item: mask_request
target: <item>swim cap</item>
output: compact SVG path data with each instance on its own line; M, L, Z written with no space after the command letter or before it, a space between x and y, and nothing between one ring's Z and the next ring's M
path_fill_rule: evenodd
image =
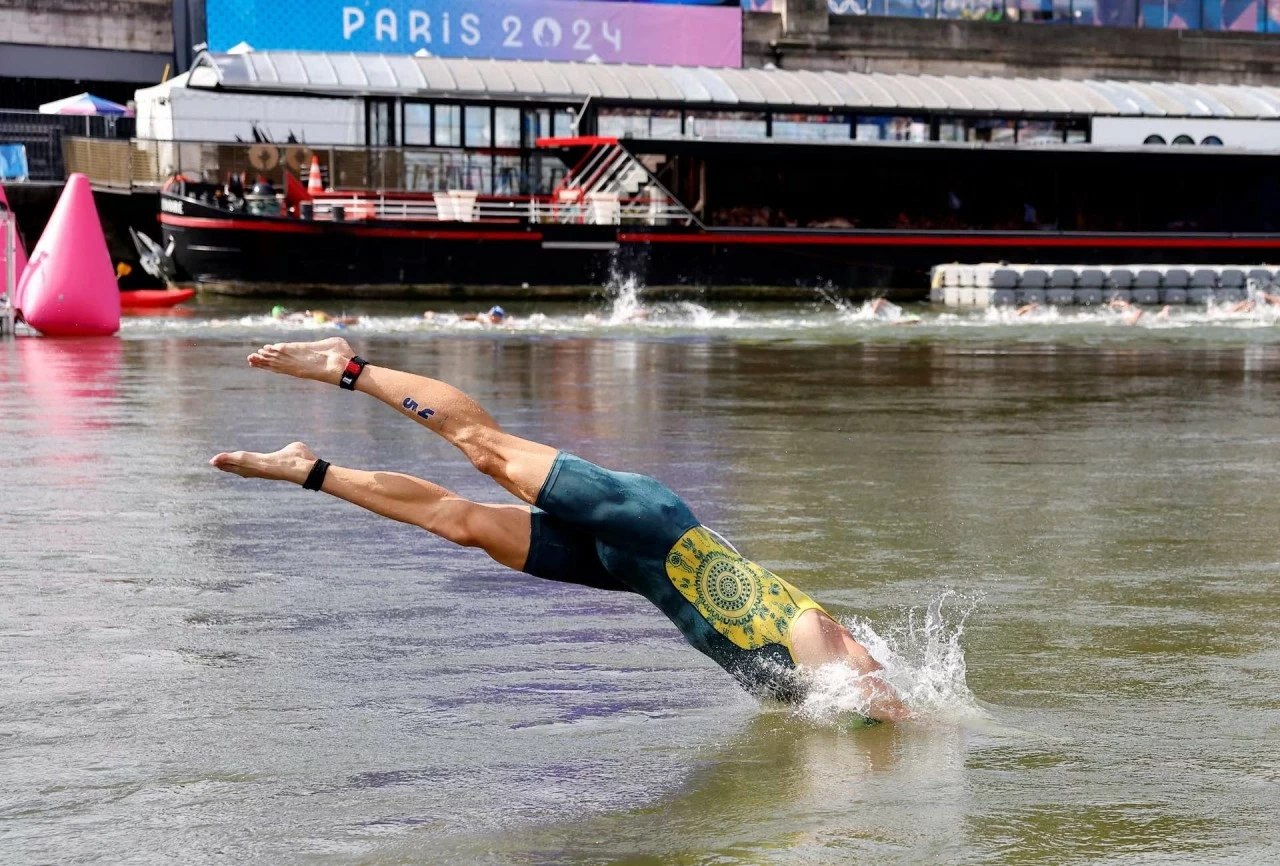
M286 309L281 305L274 305L271 311L271 316L274 318L282 318L286 313Z
M500 318L505 318L506 316L505 310L501 306L495 305L489 310L489 315Z

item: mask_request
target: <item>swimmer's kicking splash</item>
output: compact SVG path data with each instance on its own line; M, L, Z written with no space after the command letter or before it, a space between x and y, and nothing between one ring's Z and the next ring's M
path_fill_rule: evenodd
M472 398L444 382L368 364L354 354L344 339L266 346L248 357L250 366L368 393L461 449L476 469L489 476L526 505L474 503L423 479L397 473L361 471L328 464L299 441L273 453L234 452L218 454L209 463L222 470L245 477L288 481L332 495L389 518L417 526L460 545L481 548L500 564L541 578L642 594L668 616L691 644L725 668L749 691L791 702L804 696L807 669L830 664L848 664L865 696L867 716L884 721L903 721L909 714L865 648L808 596L772 573L738 555L704 527L677 495L653 478L604 469L565 452L506 433Z

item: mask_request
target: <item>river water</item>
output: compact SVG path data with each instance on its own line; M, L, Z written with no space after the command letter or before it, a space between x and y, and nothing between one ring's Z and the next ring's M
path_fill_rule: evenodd
M368 398L250 370L243 356L261 342L329 335L334 327L269 319L260 304L206 301L185 316L127 319L119 339L55 341L23 336L0 349L0 863L42 863L1040 863L1263 863L1280 861L1280 550L1280 329L1268 314L1199 309L1127 324L1111 312L945 313L824 304L710 309L681 303L649 308L628 295L610 306L519 310L508 327L464 322L443 307L431 322L403 305L364 305L361 322L340 332L374 362L437 375L474 393L507 427L609 465L654 474L682 493L705 522L821 600L875 648L920 715L916 723L850 731L831 721L834 685L798 711L757 704L639 598L538 581L416 531L297 488L221 475L204 463L220 449L274 449L298 437L342 465L410 471L477 498L507 499L448 447Z

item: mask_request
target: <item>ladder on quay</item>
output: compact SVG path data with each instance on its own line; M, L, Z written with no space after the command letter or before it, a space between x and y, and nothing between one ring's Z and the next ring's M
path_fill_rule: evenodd
M16 313L13 307L13 300L17 290L16 267L16 254L17 240L16 221L11 210L0 204L0 249L3 253L3 267L0 271L0 338L13 336L15 332Z

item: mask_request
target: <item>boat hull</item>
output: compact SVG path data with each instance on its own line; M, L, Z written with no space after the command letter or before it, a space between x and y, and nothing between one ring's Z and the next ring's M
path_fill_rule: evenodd
M230 214L186 200L179 214L171 203L161 217L163 244L171 244L180 279L213 291L235 294L294 294L381 297L581 297L630 279L656 294L698 294L728 298L811 296L816 288L848 296L886 293L908 299L927 296L929 269L936 264L1005 261L1063 264L1257 264L1280 259L1280 235L1159 235L1025 232L994 233L909 231L724 229L510 223L475 223L377 220L334 222Z

